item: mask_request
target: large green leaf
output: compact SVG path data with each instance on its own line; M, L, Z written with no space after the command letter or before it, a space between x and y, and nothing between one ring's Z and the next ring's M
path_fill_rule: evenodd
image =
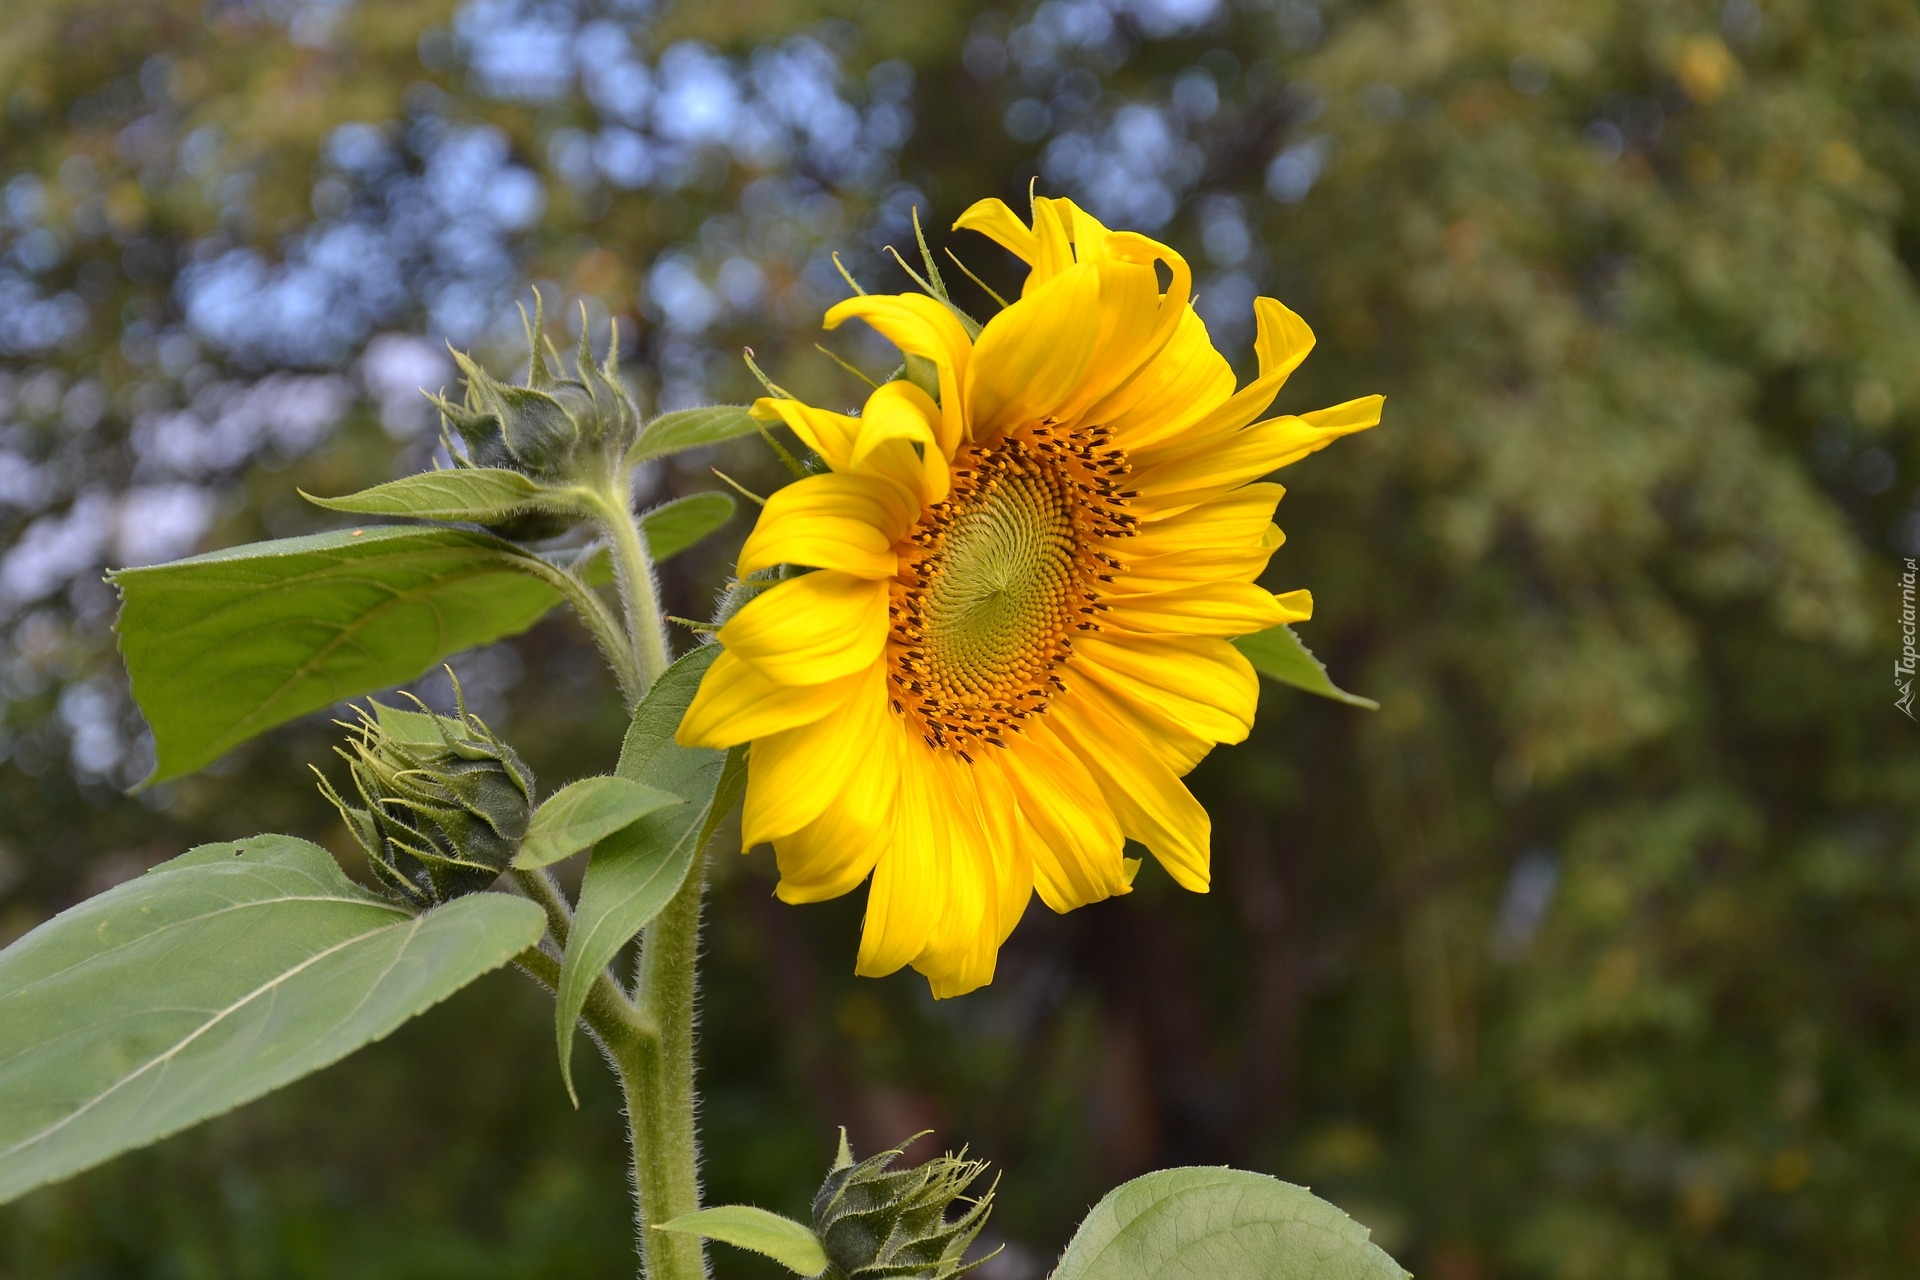
M744 770L738 754L679 746L672 737L719 645L704 645L678 660L661 676L636 709L618 762L618 775L684 798L685 804L657 810L596 845L589 860L563 962L556 1002L556 1028L561 1071L569 1085L574 1028L595 978L621 948L651 921L681 887L698 853L736 798Z
M528 572L539 565L511 543L474 530L391 525L254 544L157 566L119 571L112 576L124 600L118 631L134 694L156 736L156 764L149 783L193 771L268 728L356 695L411 680L450 654L525 630L562 600L555 587Z
M654 1226L656 1230L694 1235L762 1253L802 1276L818 1276L827 1269L829 1259L819 1239L809 1227L782 1216L752 1206L726 1205L691 1212Z
M1096 1205L1077 1231L1050 1280L1405 1280L1407 1273L1370 1241L1368 1231L1340 1210L1301 1187L1266 1176L1227 1168L1176 1168L1149 1174L1119 1186Z
M706 491L672 500L645 513L640 519L640 526L646 537L649 551L655 561L662 561L695 544L723 526L733 517L737 504L731 495L716 491Z
M319 1069L390 1031L536 942L545 926L541 910L524 899L495 894L469 896L415 916L351 883L323 849L290 837L269 835L199 849L72 908L0 952L0 1202L228 1110Z
M525 837L512 862L515 867L531 869L547 866L592 845L656 809L681 803L680 797L621 777L591 777L570 783L543 802L533 814Z
M1379 702L1341 690L1331 680L1324 665L1311 653L1288 626L1281 625L1262 632L1232 641L1259 672L1276 680L1324 697L1369 710L1378 710Z
M628 461L634 462L753 434L759 429L746 407L721 405L685 409L665 413L646 424L628 455Z
M530 511L551 508L555 499L532 480L518 472L501 468L455 468L413 474L340 498L324 498L302 493L307 500L324 508L349 513L484 523L491 523Z

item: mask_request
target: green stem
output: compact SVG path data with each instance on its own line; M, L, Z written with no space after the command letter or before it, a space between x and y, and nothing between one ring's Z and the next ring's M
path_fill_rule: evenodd
M609 538L611 554L626 615L627 628L635 663L644 687L649 687L670 662L652 562L632 509L632 493L627 471L620 467L596 499Z
M630 1021L602 1039L624 1090L633 1160L636 1219L645 1280L707 1280L704 1245L698 1237L651 1230L657 1224L697 1209L700 1205L693 1060L697 956L704 868L698 851L682 887L643 932ZM607 533L625 615L630 651L644 687L649 687L671 661L652 564L632 508L630 471L622 465L592 497Z
M531 573L552 585L564 595L593 636L612 667L629 708L636 705L651 682L651 677L644 674L632 644L622 634L620 626L600 597L573 574L537 556L524 556L524 567Z
M637 1018L657 1032L651 1037L631 1037L613 1051L627 1105L633 1154L638 1226L646 1280L703 1280L707 1273L703 1244L697 1236L653 1231L650 1226L700 1208L693 1057L697 958L704 877L703 857L698 856L680 890L643 933L635 996Z
M643 1037L652 1034L640 1025L631 1004L610 979L594 985L582 1010L582 1019L597 1044L611 1057L611 1046L634 1037ZM552 993L558 990L561 972L561 961L535 946L514 957L513 963Z
M570 936L573 919L572 908L551 872L543 868L532 870L513 868L509 874L519 888L546 913L548 928L557 945L564 950Z
M627 1035L654 1036L654 1028L642 1018L629 998L603 969L590 989L583 1016L591 1031L601 1040L603 1047ZM549 933L559 950L565 951L573 921L573 910L551 872L545 869L529 870L514 868L509 874L526 895L547 913ZM516 958L516 963L557 991L559 964L536 948ZM546 977L545 965L552 965L552 978Z

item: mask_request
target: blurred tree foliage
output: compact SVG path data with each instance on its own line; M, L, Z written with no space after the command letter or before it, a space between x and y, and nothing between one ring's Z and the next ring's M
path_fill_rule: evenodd
M1357 1213L1414 1271L1437 1279L1909 1276L1920 1263L1920 750L1894 703L1900 559L1920 553L1920 11L1901 0L1054 0L1025 5L769 0L9 0L0 49L0 937L196 841L280 828L345 845L301 776L332 735L322 718L275 733L197 778L127 797L148 763L113 653L103 567L328 526L293 491L338 492L427 464L434 442L414 389L452 382L439 340L495 345L529 284L622 330L654 404L748 397L741 345L809 394L855 401L859 386L814 352L819 311L842 293L830 251L875 287L905 284L883 256L916 204L937 228L975 198L1043 185L1188 252L1214 333L1241 360L1255 292L1280 295L1322 336L1286 406L1387 392L1386 425L1297 469L1272 585L1313 587L1321 612L1303 634L1383 710L1374 717L1272 688L1252 742L1216 753L1194 777L1216 818L1216 892L1189 899L1149 870L1134 896L1061 919L1033 910L986 993L935 1007L916 981L850 978L858 901L794 911L771 901L765 853L717 866L705 1018L706 1141L712 1194L796 1212L846 1121L865 1150L929 1126L1005 1166L999 1278L1038 1277L1084 1207L1115 1181L1158 1164L1230 1161L1307 1183ZM564 1105L536 997L503 975L346 1065L216 1123L0 1212L0 1277L614 1277L630 1270L614 1093L593 1079L577 1116ZM569 623L460 660L467 692L547 778L602 769L621 732L610 683ZM700 613L726 568L714 551L669 566L674 612ZM651 477L659 497L715 485L703 463ZM1013 278L998 249L952 241L990 284ZM750 483L778 483L762 455L742 448L721 464ZM835 334L841 355L884 373L876 345Z

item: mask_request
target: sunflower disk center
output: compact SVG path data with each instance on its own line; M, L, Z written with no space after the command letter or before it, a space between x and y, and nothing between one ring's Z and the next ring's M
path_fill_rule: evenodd
M923 611L930 668L948 687L977 695L990 694L1050 645L1073 586L1073 524L1059 497L1041 476L1029 471L1009 470L988 484L948 527L940 570L929 585Z
M910 539L920 550L906 554L893 603L893 705L932 747L950 749L969 762L979 742L998 746L1065 686L1057 670L1071 656L1073 633L1098 629L1098 586L1119 563L1105 548L1110 540L1131 536L1133 521L1115 484L1129 470L1123 454L1098 431L1067 432L1039 423L986 446L966 445L955 458L951 498L930 508Z

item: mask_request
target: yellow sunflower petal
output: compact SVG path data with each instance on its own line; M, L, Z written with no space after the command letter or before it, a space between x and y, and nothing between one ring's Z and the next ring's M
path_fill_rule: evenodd
M791 834L773 840L781 878L775 893L785 903L819 902L848 893L871 873L893 841L893 812L900 780L903 738L891 725L890 730L872 737L860 766L849 773L846 784L816 818Z
M1098 265L1099 294L1095 312L1097 323L1090 359L1078 379L1074 392L1051 410L1051 415L1064 422L1085 417L1091 421L1103 421L1112 414L1104 404L1122 392L1129 380L1166 340L1160 329L1160 290L1151 264L1109 260Z
M1166 518L1142 523L1137 536L1127 542L1125 559L1129 562L1179 552L1257 546L1264 541L1275 510L1285 491L1280 484L1267 482L1248 484Z
M1115 627L1140 633L1228 638L1254 634L1282 624L1305 620L1311 613L1290 608L1272 593L1250 582L1213 582L1114 601L1102 620Z
M1123 638L1095 633L1077 643L1071 669L1094 674L1122 696L1153 707L1202 736L1227 744L1243 741L1253 722L1258 698L1258 679L1248 659L1225 640L1199 637L1130 635Z
M1273 553L1286 541L1284 533L1277 525L1268 524L1257 542L1213 548L1199 547L1157 556L1127 560L1106 595L1110 598L1138 596L1212 581L1251 581L1264 571Z
M951 866L944 907L922 950L911 962L914 968L929 978L935 998L949 998L977 988L992 979L1003 934L1001 927L1001 876L1012 869L1001 865L988 841L975 770L942 753L937 759L945 776L941 798L947 809L946 846ZM1023 906L1031 890L1013 895Z
M941 786L935 754L907 751L903 756L894 806L890 843L873 870L855 973L876 978L896 971L923 953L946 907L952 876L947 807L941 803Z
M739 554L736 572L742 576L781 564L836 570L859 578L888 579L897 571L897 557L891 546L910 526L917 511L908 512L898 485L864 476L827 473L803 478L771 494Z
M1138 701L1110 689L1097 670L1085 669L1065 698L1091 701L1111 718L1125 727L1179 777L1189 773L1217 744L1216 740L1196 732L1192 724L1163 707Z
M733 654L722 652L710 667L677 730L676 741L685 746L722 749L819 720L836 709L854 694L863 673L824 683L796 687L777 683Z
M1125 835L1144 844L1182 888L1206 893L1210 879L1210 818L1172 771L1128 729L1087 699L1063 704L1052 718L1061 734L1089 768L1119 818Z
M1137 433L1128 445L1143 467L1163 461L1163 456L1211 450L1219 443L1245 427L1266 409L1286 380L1310 352L1316 339L1303 319L1275 299L1263 297L1255 301L1257 332L1255 347L1260 373L1246 386L1205 413L1191 417L1177 432Z
M851 461L861 424L858 418L812 407L794 399L763 397L754 403L750 411L753 417L764 422L785 424L835 472L851 471Z
M1086 767L1043 722L1034 722L1011 742L1007 751L989 756L989 763L998 764L1012 783L1021 816L1031 827L1035 842L1030 851L1034 886L1047 906L1058 913L1129 891L1122 858L1124 840L1118 820Z
M1063 197L1043 198L1035 205L1049 205L1058 218L1061 229L1072 248L1074 260L1084 262L1100 262L1107 258L1107 241L1114 233L1102 222L1069 198Z
M1130 392L1135 383L1151 382L1153 361L1184 325L1191 294L1192 271L1185 259L1166 245L1136 233L1123 232L1105 236L1106 257L1113 263L1102 274L1131 281L1144 275L1151 280L1151 295L1142 303L1125 294L1117 296L1115 306L1127 307L1125 321L1109 322L1113 334L1107 341L1115 374L1108 386L1088 388L1091 420L1105 422L1137 397ZM1158 288L1157 271L1162 265L1169 271L1169 283L1163 294Z
M1032 226L1025 225L1006 203L995 198L975 202L954 225L955 229L972 229L990 237L1032 267L1024 285L1022 297L1078 263L1100 261L1106 259L1105 240L1111 234L1106 227L1067 198L1036 197L1032 203Z
M953 225L954 230L966 229L980 232L1031 265L1039 255L1039 241L1034 233L1005 202L997 198L979 200L967 209Z
M788 685L819 684L860 671L878 661L885 643L888 583L854 577L837 571L821 570L779 583L752 599L720 629L717 637L730 654L744 660L773 681Z
M1218 418L1230 421L1233 428L1244 426L1265 409L1290 375L1310 354L1316 340L1310 328L1300 316L1273 297L1260 297L1255 300L1257 376L1219 411ZM1205 434L1208 424L1203 421L1196 433Z
M1019 837L1020 805L1011 779L1005 769L989 766L970 770L977 786L986 847L992 859L997 889L996 947L1010 935L1034 892L1034 870L1030 855L1031 842Z
M903 379L884 384L869 396L860 420L862 429L851 454L850 469L883 476L903 485L917 495L921 504L944 501L950 491L951 473L939 442L942 420L940 408L921 388Z
M1088 413L1103 423L1139 395L1125 390L1173 336L1187 310L1192 274L1184 259L1163 244L1132 232L1113 233L1069 200L1036 200L1034 231L1027 232L1004 206L979 208L978 225L1034 264L1016 308L1031 307L1036 314L1008 319L1002 312L975 343L975 393L969 401L977 439L1016 422L1052 417L1064 422ZM1097 300L1088 299L1084 283L1070 293L1059 288L1061 279L1090 270L1097 278ZM1155 272L1163 263L1172 280L1163 297ZM1082 342L1091 343L1085 361L1079 358ZM1093 334L1081 332L1091 322Z
M1301 317L1276 299L1261 296L1255 303L1257 331L1255 347L1259 370L1259 381L1271 381L1276 392L1285 380L1309 355L1316 341L1311 329Z
M898 734L887 717L885 669L877 663L865 673L858 688L829 714L811 723L754 740L748 763L748 784L742 816L742 843L745 848L790 835L812 822L849 787L854 775L870 767L868 759L884 733Z
M1031 261L1032 269L1023 287L1022 298L1028 297L1078 263L1073 250L1073 225L1077 209L1071 201L1042 197L1033 200L1033 226L1037 247L1036 255Z
M1131 452L1147 449L1166 439L1175 438L1231 397L1235 382L1231 367L1214 347L1202 320L1190 306L1183 308L1167 340L1141 372L1099 407L1099 414L1113 432L1116 440Z
M967 372L966 401L974 440L985 440L1002 429L1052 416L1076 396L1099 336L1101 274L1096 268L1088 265L1069 268L1028 293L987 322L977 340Z
M1177 453L1162 461L1148 461L1135 470L1129 481L1141 495L1136 501L1146 519L1177 513L1286 466L1344 436L1370 427L1378 423L1384 398L1376 395L1300 416L1285 416L1262 421L1226 436L1210 448Z
M1380 422L1385 397L1376 393L1324 409L1311 411L1295 417L1274 420L1288 425L1287 444L1283 460L1277 465L1284 467L1346 435L1372 428Z
M772 841L780 874L774 893L782 902L797 905L831 900L851 892L872 873L891 841L891 808L887 809L878 820L867 820L855 809L835 804L802 830Z
M924 295L863 295L843 301L826 312L825 327L830 330L855 317L865 321L905 353L932 360L939 374L941 417L939 443L942 454L950 458L967 432L961 388L967 376L973 348L965 330L945 304Z

